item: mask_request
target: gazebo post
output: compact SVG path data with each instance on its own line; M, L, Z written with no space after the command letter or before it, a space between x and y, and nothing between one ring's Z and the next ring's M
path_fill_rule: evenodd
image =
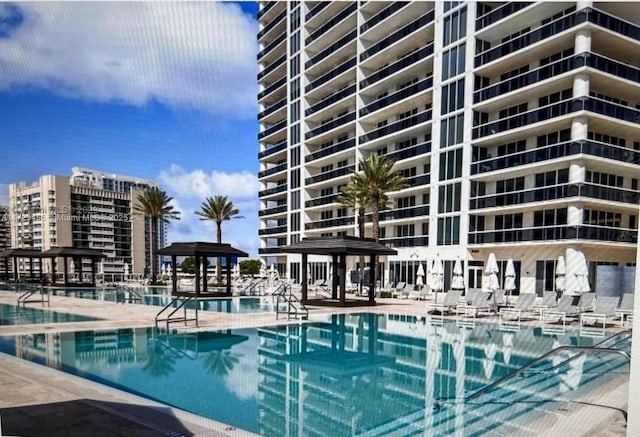
M207 278L207 259L206 255L203 255L201 261L202 270L203 274L203 293L207 293L208 289ZM198 269L201 266L197 266Z
M65 255L63 255L63 265L64 269L63 274L63 283L66 288L68 285L68 265L67 256Z
M52 284L55 285L56 285L57 282L56 277L56 259L57 258L53 257L49 259L51 259L52 275Z
M11 258L13 259L14 278L14 282L18 283L18 272L17 257L15 256Z
M375 265L376 257L373 253L370 257L370 269L369 271L370 275L369 280L370 278L370 286L368 295L369 301L372 305L375 305L375 286L376 282L375 273Z
M332 291L331 295L333 300L338 299L338 276L339 256L336 254L332 254L332 282L331 286Z
M38 267L38 277L40 282L42 283L43 277L42 270L42 258L40 257L38 257L39 262Z
M177 291L177 267L176 269L177 258L174 254L171 258L172 266L172 293L176 293Z
M307 303L308 299L308 289L307 266L307 254L302 252L302 261L301 270L302 268L301 277L301 297L302 303Z
M339 262L339 272L340 294L340 303L345 306L346 302L346 254L341 254Z
M83 283L83 257L81 256L77 258L79 266L78 272L79 276L79 282L82 283Z
M196 296L197 298L200 294L200 273L199 275L200 268L200 264L201 258L200 260L200 255L196 253L195 256L195 267L196 265L195 272L195 289Z
M34 275L33 274L33 258L28 258L29 260L29 278L30 282L32 280Z
M226 256L226 293L229 297L230 296L232 295L231 288L231 271L230 267L231 263L231 256Z
M92 257L90 258L91 262L91 281L92 287L95 287L96 285L96 258Z

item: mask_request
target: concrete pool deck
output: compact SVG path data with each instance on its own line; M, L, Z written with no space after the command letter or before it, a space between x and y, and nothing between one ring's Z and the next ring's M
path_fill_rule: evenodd
M251 433L72 375L11 356L0 353L0 415L5 435L44 435L51 437L58 435L132 436L173 435L232 436L247 435ZM543 429L546 435L624 436L626 422L622 410L626 410L629 376L621 375L609 383L583 394L569 404L561 403L552 423L539 419L539 425L530 429ZM63 332L153 326L159 307L98 301L59 296L51 296L51 310L104 319L99 321L28 325L0 326L0 336L6 336L47 332ZM200 328L189 327L188 331L199 330L253 328L301 322L296 320L276 319L274 313L220 313L200 311ZM321 320L332 314L363 312L395 314L422 317L426 316L424 303L405 299L382 299L376 307L343 308L310 307L310 321ZM0 303L15 305L17 294L12 291L0 291ZM478 318L478 323L497 322L495 317ZM535 322L522 322L521 327L541 325ZM620 328L608 328L609 333L617 332ZM33 308L41 308L40 304L29 304Z

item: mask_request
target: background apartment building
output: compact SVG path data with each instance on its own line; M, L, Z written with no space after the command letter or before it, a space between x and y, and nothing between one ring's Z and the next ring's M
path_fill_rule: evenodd
M0 205L0 251L11 247L10 219L9 209L7 205ZM6 271L6 264L9 260L6 258L0 258L0 278Z
M556 260L564 254L571 270L575 252L587 256L592 287L597 286L597 272L636 265L640 166L640 4L628 2L262 2L259 14L259 105L261 257L290 277L300 279L298 256L279 254L279 247L309 236L357 234L355 213L335 201L359 161L376 152L393 158L410 186L391 195L392 207L381 214L381 241L398 249L398 255L384 260L383 281L414 283L418 266L437 256L445 260L445 288L455 259L463 260L468 287L479 287L485 261L492 251L501 262L501 274L508 258L515 260L519 289L529 292L553 291ZM325 258L311 259L311 277L326 274Z
M73 247L99 249L107 256L101 264L101 269L106 279L121 280L127 272L132 277L140 277L150 272L150 223L142 216L134 213L138 197L143 190L157 185L152 181L134 177L113 174L77 167L73 167L71 177L48 175L41 176L34 184L19 183L10 185L10 208L12 212L11 235L12 247L47 250L53 247ZM166 244L166 226L162 223L159 232L161 248ZM28 264L22 264L19 269L26 269ZM90 271L89 264L84 271Z

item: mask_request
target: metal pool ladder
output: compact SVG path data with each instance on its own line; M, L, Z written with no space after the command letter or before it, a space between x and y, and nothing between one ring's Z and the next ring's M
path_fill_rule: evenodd
M285 283L281 283L271 295L276 296L276 317L277 319L281 311L280 310L280 300L282 299L287 306L286 314L288 319L290 319L292 315L295 319L299 317L304 320L308 320L309 311L307 307L293 294L291 284Z
M42 286L31 286L27 285L24 292L18 297L17 302L18 307L26 307L26 303L41 303L44 308L45 305L50 308L50 298L48 289ZM38 294L39 294L40 298L30 299Z

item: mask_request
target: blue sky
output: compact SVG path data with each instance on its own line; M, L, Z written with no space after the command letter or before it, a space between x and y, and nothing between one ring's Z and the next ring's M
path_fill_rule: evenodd
M173 240L215 240L214 225L199 221L194 213L205 196L219 194L229 195L246 218L224 223L223 239L256 255L259 245L258 230L257 133L257 22L255 18L258 9L256 3L151 3L45 3L0 3L0 101L0 202L6 202L8 184L21 181L32 182L41 174L70 175L71 167L79 166L154 179L175 199L175 205L182 213L182 220L171 227L168 237Z

